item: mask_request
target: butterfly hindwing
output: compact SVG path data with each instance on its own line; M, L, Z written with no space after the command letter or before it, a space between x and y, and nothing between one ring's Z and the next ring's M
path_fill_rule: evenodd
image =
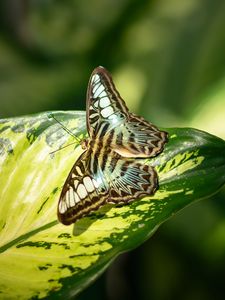
M158 178L156 172L153 167L139 163L134 160L129 160L122 158L118 159L113 171L108 179L110 187L109 191L109 195L107 199L107 203L127 203L146 195L152 195L156 190L158 186Z
M116 131L117 138L113 144L112 142L112 148L123 157L152 157L162 152L164 145L167 140L167 132L161 131L155 126L142 118L137 116L133 114L129 114L129 118L128 121L118 128L115 129Z

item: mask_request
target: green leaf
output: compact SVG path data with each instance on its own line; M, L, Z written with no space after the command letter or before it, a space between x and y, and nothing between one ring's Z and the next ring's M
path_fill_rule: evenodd
M3 299L27 299L32 298L39 299L47 297L53 299L64 299L71 298L83 289L100 275L117 255L138 246L151 236L158 227L162 223L178 211L196 200L207 197L217 191L225 183L225 141L204 132L193 129L180 128L166 129L169 133L169 141L162 154L153 159L143 160L143 163L148 163L155 166L159 175L159 189L153 197L147 197L122 207L107 205L91 215L80 220L72 226L65 226L57 222L56 211L57 203L61 188L72 166L82 151L81 147L76 143L54 153L50 153L73 142L74 138L66 133L60 125L48 117L47 113L5 120L0 120L0 209L1 213L0 226L1 255L0 260L1 269L0 292ZM54 112L55 117L81 139L86 135L84 112Z

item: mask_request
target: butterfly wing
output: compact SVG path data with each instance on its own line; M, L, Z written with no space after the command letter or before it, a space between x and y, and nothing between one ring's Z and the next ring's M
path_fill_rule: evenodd
M93 138L100 132L103 134L121 124L126 120L129 114L128 110L124 101L115 87L110 74L105 68L101 67L97 67L93 72L90 78L87 91L87 100L86 107L87 111L86 116L87 126L90 137Z
M137 116L133 114L129 114L128 121L121 126L115 128L115 132L117 139L113 141L111 147L119 154L124 157L153 157L161 153L167 140L167 133L158 129L157 127L142 118Z
M106 166L104 170L104 174L109 186L109 194L107 200L108 203L127 203L146 195L151 195L155 192L158 187L158 179L157 174L153 167L146 165L138 163L137 160L124 158L117 154L112 152L109 157Z
M162 152L164 145L167 141L167 132L161 131L155 126L142 118L130 113L119 93L116 89L111 76L107 70L102 67L98 67L93 72L90 79L87 92L87 123L89 134L91 138L107 136L107 134L111 134L111 147L122 156L127 157L152 157Z
M73 167L66 180L62 190L58 204L58 217L59 221L66 225L73 223L77 220L86 215L92 211L97 210L100 206L104 205L108 196L108 187L107 183L104 179L102 172L99 168L95 167L96 173L91 170L91 154L89 151L85 151L76 162ZM93 160L96 163L95 157Z

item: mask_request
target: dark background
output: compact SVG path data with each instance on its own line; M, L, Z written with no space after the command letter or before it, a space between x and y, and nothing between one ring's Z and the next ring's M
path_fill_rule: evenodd
M87 83L92 70L99 65L106 67L112 74L118 88L131 111L138 113L160 126L165 127L191 126L213 133L225 139L225 1L221 0L166 0L162 1L144 0L96 0L92 1L54 0L1 0L0 5L0 118L10 117L50 110L84 110ZM163 225L150 240L137 249L118 257L102 277L76 298L79 300L92 299L141 299L166 300L171 299L194 300L225 299L225 192L223 188L217 195L188 207Z

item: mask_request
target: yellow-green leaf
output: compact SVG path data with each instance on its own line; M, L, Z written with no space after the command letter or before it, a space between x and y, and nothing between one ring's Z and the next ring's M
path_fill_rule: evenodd
M47 113L4 120L0 120L0 229L0 264L1 268L0 289L0 299L40 299L44 298L59 299L71 298L82 290L102 273L116 256L139 245L152 235L159 225L179 210L194 201L209 196L217 191L225 183L225 142L216 137L194 129L166 129L169 133L169 140L162 154L153 159L143 160L143 163L148 163L156 167L159 175L159 189L154 196L135 201L129 205L118 207L111 205L107 205L96 212L78 221L75 225L67 226L58 223L56 215L56 209L61 188L72 166L82 151L81 147L76 142L72 145L55 152L59 148L74 142L74 138L68 135L53 119L49 119ZM81 138L86 135L85 120L85 112L55 112L54 116L75 134Z

